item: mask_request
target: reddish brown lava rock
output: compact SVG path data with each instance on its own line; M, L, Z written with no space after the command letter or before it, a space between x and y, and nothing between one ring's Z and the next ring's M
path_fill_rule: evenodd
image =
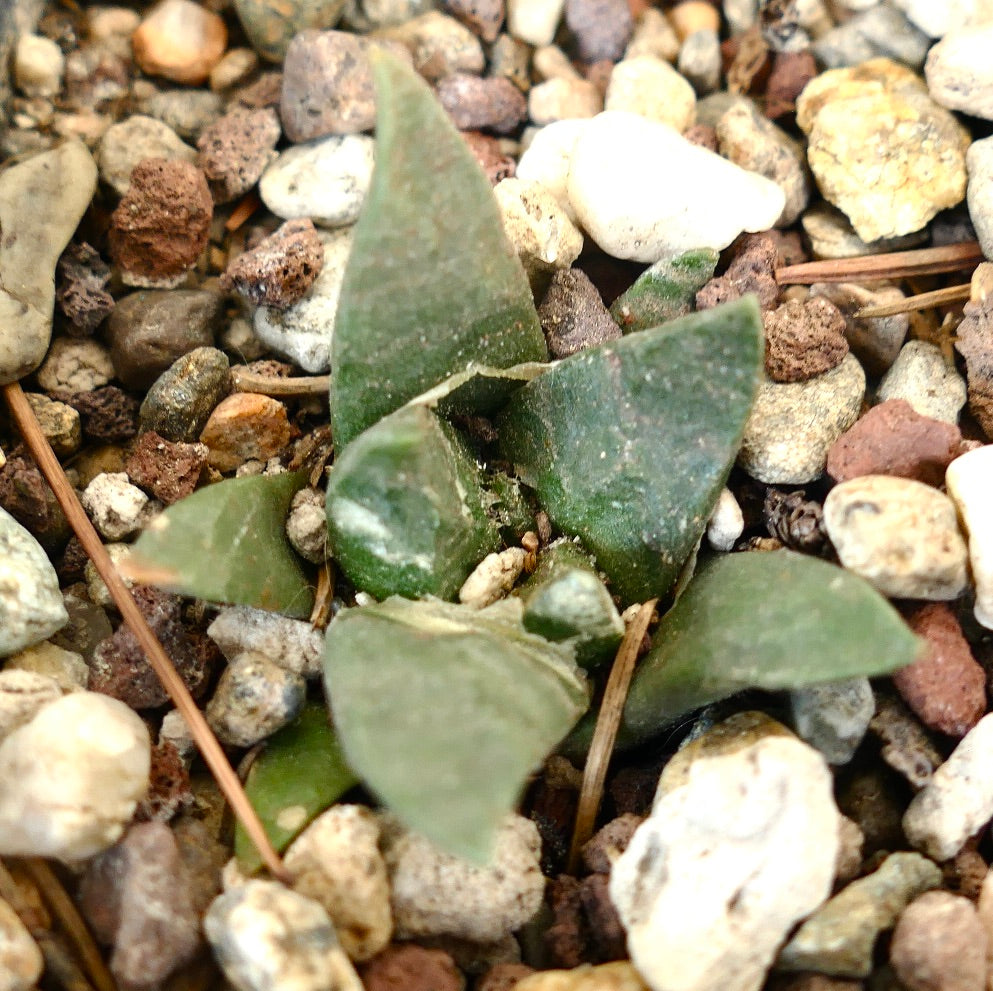
M581 880L580 895L594 950L594 958L597 963L624 959L627 957L626 946L626 934L617 911L609 895L609 875L600 873L591 875Z
M207 243L213 208L213 204L206 178L200 169L186 161L153 158L143 160L132 170L130 187L113 213L108 238L111 256L121 270L125 283L134 286L168 288L178 285L197 260Z
M286 308L302 298L321 272L324 262L324 251L312 221L305 218L287 221L254 247L235 258L229 265L221 280L221 286L225 291L236 290L256 306Z
M475 986L475 991L511 991L518 982L536 972L533 968L525 964L511 963L498 963L489 969L479 980Z
M987 436L993 439L993 297L979 303L968 302L964 308L965 317L958 326L956 348L966 360L969 408Z
M625 850L639 825L644 821L643 817L628 812L605 824L582 848L583 861L588 870L595 873L609 874L613 859Z
M964 736L982 717L986 710L985 672L973 656L956 617L947 604L934 601L916 610L907 618L911 629L927 641L927 653L922 659L895 673L893 677L894 684L906 703L929 728L957 737Z
M0 467L0 506L25 528L29 529L43 547L53 549L65 544L72 532L68 522L51 489L34 463L25 457L15 455L9 457L4 465Z
M136 818L140 821L153 821L168 822L185 806L191 804L194 800L188 771L175 745L169 741L162 741L152 748L148 791L136 809Z
M139 438L125 464L125 470L134 483L147 491L167 506L191 494L195 489L207 465L208 448L203 444L192 444L169 441L153 431L145 431Z
M723 303L736 300L751 292L757 295L760 307L764 310L773 308L778 300L779 286L775 278L775 269L778 263L778 251L775 239L765 234L742 235L730 249L732 258L724 274L710 280L696 295L696 309L708 309Z
M808 50L797 52L782 52L776 54L765 90L765 115L774 120L787 114L794 112L796 98L810 80L819 73L813 54Z
M490 44L497 39L505 15L505 0L443 0L442 6L446 11L464 24L484 41Z
M836 306L824 297L812 297L804 301L790 300L777 308L763 314L763 325L766 339L765 368L768 375L773 381L784 383L805 381L830 370L838 365L848 353L849 348L845 335L846 321Z
M50 394L78 411L80 415L83 434L91 440L103 443L116 443L130 439L136 434L139 406L138 401L116 386L104 386L97 389L74 393L58 391Z
M942 486L947 465L960 453L962 437L958 426L919 415L905 399L888 400L872 408L832 445L827 457L826 468L828 475L838 483L865 475L884 474L916 480L937 487Z
M459 129L488 129L500 134L511 133L527 116L527 101L524 95L510 80L503 77L483 77L462 73L455 73L440 80L437 86L438 99Z
M429 949L412 943L402 944L392 944L360 969L360 975L366 991L463 991L465 981L450 955L439 949Z
M220 471L231 471L250 459L266 461L284 449L291 439L291 430L285 406L277 400L263 395L248 393L234 393L226 398L214 409L201 435L201 440L209 449L208 462Z
M239 108L225 115L208 127L197 140L198 163L206 178L215 202L226 203L244 194L256 184L267 166L275 156L275 148L282 134L277 113L272 107L252 110Z
M503 179L513 177L516 173L516 162L511 156L505 155L501 149L498 139L474 130L462 131L463 137L491 184L495 185Z
M114 634L97 645L90 667L88 688L111 696L138 710L163 706L169 699L134 635L126 624L122 624ZM148 586L135 586L133 595L140 609L189 689L196 697L204 690L210 673L181 621L181 601L179 597Z
M545 949L553 966L570 969L590 960L590 935L583 910L581 882L575 878L564 874L549 883L547 890L553 921L544 934Z
M84 242L73 243L68 246L58 262L56 299L59 309L69 321L69 333L75 336L92 334L114 308L115 302L113 296L105 288L111 277L111 271L94 248Z

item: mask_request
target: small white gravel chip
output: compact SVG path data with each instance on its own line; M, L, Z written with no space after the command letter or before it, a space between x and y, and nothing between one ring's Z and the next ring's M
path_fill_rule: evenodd
M57 337L53 342L44 361L37 372L38 384L48 391L66 390L70 392L92 391L109 383L115 374L109 351L103 344L91 338L75 338Z
M223 607L206 631L229 661L242 652L251 651L263 654L280 667L305 677L314 677L321 673L321 668L324 638L322 632L313 628L309 622L290 618L277 613L245 606Z
M353 224L357 219L371 181L374 162L374 140L367 135L349 134L326 137L288 148L266 169L259 182L259 193L266 206L282 219L309 218L316 224L327 227L339 227Z
M467 578L459 592L459 602L481 609L497 601L510 592L523 570L527 555L523 548L511 547L501 552L488 554Z
M28 991L35 986L43 971L44 961L40 950L27 929L14 910L6 901L0 899L0 988L4 991Z
M528 97L528 113L532 122L540 126L568 119L591 119L603 109L603 94L591 81L580 78L557 76L531 87Z
M578 137L589 123L588 119L573 119L553 122L537 130L527 148L521 156L516 171L516 177L523 181L540 183L553 195L570 220L575 221L575 214L568 196L567 185L572 154Z
M289 542L300 555L312 563L319 564L324 562L328 554L326 545L327 539L327 524L324 494L316 489L307 487L301 490L294 495L286 523L286 531Z
M541 841L534 822L517 815L507 817L498 834L493 858L489 867L481 868L441 851L421 836L407 831L393 817L381 816L384 853L391 880L395 935L398 939L428 936L450 936L478 943L497 942L527 923L541 907L545 881L540 868Z
M95 855L113 844L121 835L148 787L151 749L148 731L140 717L123 703L99 693L74 692L44 706L31 721L15 730L0 745L0 855L54 857L69 863Z
M234 657L222 674L214 694L206 708L206 717L211 727L222 742L229 745L245 747L254 745L289 723L298 715L305 701L306 686L303 678L278 666L264 654L250 651Z
M196 163L197 151L186 143L166 124L152 117L136 114L108 128L101 139L97 158L100 177L121 197L128 191L132 171L139 162L148 158L160 158Z
M145 521L143 513L149 501L147 494L130 482L127 473L101 473L92 480L81 495L81 501L97 530L105 540L118 542L134 534Z
M20 726L30 721L43 706L61 697L63 692L52 678L32 672L6 668L0 674L0 742Z
M28 97L52 98L59 93L65 68L65 59L59 46L47 37L24 33L18 40L14 51L13 74L17 87Z
M993 66L990 62L989 52L993 42L993 22L976 27L957 29L946 34L943 39L930 49L925 66L925 73L930 94L936 102L947 108L985 119L993 119Z
M252 880L224 893L214 900L204 918L204 932L226 977L238 991L362 991L362 984L338 941L327 913L319 903L272 881Z
M956 369L946 361L939 347L926 341L912 340L905 344L879 385L875 402L880 403L893 399L905 399L919 415L955 424L967 398L966 382Z
M958 528L955 505L948 497L936 489L918 481L886 475L866 475L838 484L828 494L823 507L824 526L844 567L866 579L882 594L894 597L933 600L952 600L959 596L968 585L967 548Z
M512 36L531 45L537 46L550 44L554 38L564 6L564 0L507 0L507 27Z
M773 227L786 203L782 190L768 179L742 169L717 155L686 140L673 127L629 113L610 111L597 115L583 130L574 147L568 183L568 194L580 223L603 250L615 257L650 263L668 254L701 248L724 249L743 231L756 232ZM659 162L665 162L665 178L659 177Z
M993 818L993 777L988 772L993 763L993 715L987 715L964 737L949 757L935 772L930 781L912 800L903 818L903 830L911 844L939 862L952 858L962 849L966 841Z
M651 55L642 55L623 59L614 66L605 95L604 108L609 111L625 111L668 124L681 133L696 121L696 94L691 84L665 60Z
M993 629L993 513L990 508L993 495L993 445L986 445L963 455L951 462L946 472L946 484L948 492L955 504L967 534L970 561L975 590L974 615L985 628Z
M742 511L732 492L726 486L721 492L707 525L706 536L709 544L716 551L729 552L744 531L744 520Z
M365 961L376 955L389 943L393 928L390 901L390 886L385 862L379 848L380 828L375 816L367 807L344 804L334 806L315 819L294 841L285 854L285 866L294 879L293 890L322 904L329 915L343 948L352 960Z

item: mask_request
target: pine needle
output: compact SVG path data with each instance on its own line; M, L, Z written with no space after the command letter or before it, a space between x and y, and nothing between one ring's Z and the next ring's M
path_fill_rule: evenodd
M855 317L860 319L885 317L905 313L915 312L957 302L966 301L970 298L972 288L970 284L947 287L914 295L889 303L864 307L856 313Z

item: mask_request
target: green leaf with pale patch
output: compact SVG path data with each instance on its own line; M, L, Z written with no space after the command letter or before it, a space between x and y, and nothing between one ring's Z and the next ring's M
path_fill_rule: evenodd
M587 708L586 684L572 659L572 650L526 632L520 624L520 602L508 599L482 611L432 600L418 602L393 597L382 603L341 612L326 631L325 680L334 720L349 762L367 784L406 824L449 852L482 864L488 860L499 823L514 806L527 777Z
M812 684L888 674L917 660L923 645L888 601L859 576L819 559L783 550L719 555L700 568L673 609L659 622L651 649L636 670L627 699L617 745L634 746L656 736L689 711L748 688L771 690L793 689ZM583 751L592 727L585 722L569 740L568 752Z
M125 569L130 577L183 594L217 602L251 606L301 618L309 617L315 595L285 534L285 525L291 499L307 482L305 473L285 473L277 475L230 479L205 487L167 508L146 529L135 544Z
M515 394L498 425L502 452L536 494L552 519L566 534L581 537L621 598L630 603L668 594L701 535L736 456L761 373L763 349L762 323L754 297L692 315L568 357Z
M505 236L499 211L488 180L426 83L414 71L388 53L371 50L377 103L376 162L372 183L358 222L341 292L332 347L330 405L333 435L339 452L369 425L472 363L503 368L523 362L546 361L547 353L526 276Z
M275 849L280 852L320 813L329 807L359 781L347 764L324 704L308 704L295 720L269 738L249 770L245 783L245 790ZM262 866L258 853L239 823L235 833L235 853L241 867L247 873L252 873Z

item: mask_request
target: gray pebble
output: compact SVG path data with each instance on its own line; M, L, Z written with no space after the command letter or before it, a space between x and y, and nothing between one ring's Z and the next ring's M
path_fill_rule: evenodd
M235 657L222 674L214 694L206 708L207 719L220 740L227 745L246 747L254 745L289 723L299 714L305 700L306 688L303 678L280 667L263 654L251 650Z
M98 156L100 178L122 197L129 189L131 172L140 161L149 158L160 158L186 161L192 163L196 162L196 151L180 139L174 130L161 121L145 115L134 115L107 129L100 142Z
M811 47L819 62L830 68L853 66L877 57L886 57L918 70L922 68L931 42L927 35L910 22L900 11L885 3L878 3L829 31L816 40Z
M811 970L838 977L865 978L871 974L873 963L873 951L878 935L893 926L902 910L914 897L941 884L941 870L931 861L916 853L894 853L887 857L876 871L849 884L807 919L780 953L777 966L781 969L793 971Z
M826 760L833 765L844 765L850 761L864 738L875 709L875 702L872 688L867 678L857 678L849 680L809 686L791 691L790 700L794 725L801 738L823 754Z
M314 564L322 564L328 556L327 543L327 523L323 493L313 488L304 488L293 497L286 523L287 537L295 550L304 558Z
M270 611L244 606L228 606L222 608L208 628L207 633L229 660L247 651L262 653L284 670L312 678L322 672L324 635L307 621L297 620Z
M323 30L335 27L349 0L287 0L276 5L269 0L235 0L234 7L252 47L264 58L272 62L282 62L287 53L291 40L302 31L309 29Z
M967 202L971 220L986 258L993 258L993 136L972 142L966 156L968 176Z
M882 694L877 701L877 711L870 722L870 730L881 742L881 756L886 763L904 777L915 790L921 789L930 781L935 769L942 763L942 756L921 723L898 698L888 694Z
M697 93L701 95L706 95L719 89L721 81L722 63L719 37L717 32L705 29L694 32L685 39L679 51L677 66L680 73L690 82Z
M226 977L238 991L362 991L362 984L339 944L328 913L319 903L272 881L251 880L215 898L204 919L204 932Z
M220 95L207 89L174 89L155 93L141 104L142 113L161 121L176 133L180 138L195 142L203 131L216 121L224 113L224 102Z
M18 381L40 365L50 345L55 294L55 267L96 190L96 165L81 141L71 140L50 151L43 152L9 168L0 175L0 228L3 232L3 250L0 254L0 385Z
M929 92L936 102L950 109L988 120L993 118L993 69L989 57L990 46L993 42L993 24L982 25L954 30L945 35L928 53L925 71Z
M485 66L485 57L480 40L470 30L453 18L434 9L422 14L383 32L383 37L401 42L411 51L415 69L432 83L456 72L481 73Z
M876 395L876 402L880 403L893 399L905 399L919 415L955 424L967 398L966 382L953 365L946 361L938 346L925 341L913 340L905 344L891 367L880 383Z
M801 484L814 480L822 474L829 448L858 419L865 387L865 375L856 358L849 354L836 368L801 383L762 383L746 427L738 463L753 477L767 484Z
M8 656L48 638L64 626L68 617L59 589L58 576L44 551L32 535L4 510L0 509L0 558L3 574L0 584L0 657Z
M139 410L139 427L141 431L153 430L168 440L180 442L194 443L198 440L213 410L227 394L230 388L229 360L223 352L211 347L200 347L177 359L155 382L149 390Z

